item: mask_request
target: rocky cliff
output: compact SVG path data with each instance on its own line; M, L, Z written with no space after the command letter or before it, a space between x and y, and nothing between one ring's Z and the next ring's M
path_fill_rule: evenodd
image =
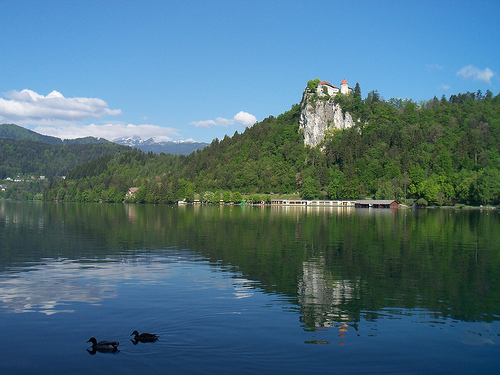
M299 122L299 128L302 132L304 137L304 144L314 148L325 139L325 130L340 129L345 129L354 126L354 122L350 113L342 110L339 104L335 103L333 97L320 96L316 93L313 93L306 90L301 101L301 112Z

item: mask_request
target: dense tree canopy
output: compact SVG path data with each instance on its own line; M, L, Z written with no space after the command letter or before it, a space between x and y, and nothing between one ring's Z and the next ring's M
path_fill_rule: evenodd
M112 143L89 143L65 145L55 145L40 141L24 140L26 139L19 140L4 138L0 138L0 179L4 179L7 177L25 176L34 175L38 176L43 175L47 177L60 176L66 175L70 170L78 165L85 163L104 155L110 155L124 151L129 148Z
M479 92L453 95L448 100L435 98L418 104L410 100L392 99L386 102L375 92L370 93L360 108L356 107L356 100L351 97L341 97L343 107L361 119L360 130L352 129L341 134L325 144L328 163L340 166L347 180L357 181L358 196L369 195L402 200L408 198L423 198L428 201L439 205L456 201L473 204L498 203L500 195L500 181L498 177L500 162L500 96L493 97L489 91L485 96Z
M352 96L339 95L334 99L358 121L355 127L341 131L332 131L321 145L316 148L305 147L299 129L300 105L294 105L290 110L275 118L271 116L240 133L214 140L209 147L186 156L177 156L129 151L114 157L105 157L75 168L64 181L54 180L44 195L45 199L118 202L124 199L137 202L166 203L182 199L191 200L196 196L203 199L205 192L211 192L209 200L230 199L237 194L291 193L300 192L304 199L328 198L335 199L379 198L441 205L459 202L470 204L497 204L500 200L500 96L482 92L453 95L448 99L444 97L418 103L411 100L393 99L386 101L375 91L370 92L363 101L358 83ZM138 187L139 191L129 196L125 195L130 187Z

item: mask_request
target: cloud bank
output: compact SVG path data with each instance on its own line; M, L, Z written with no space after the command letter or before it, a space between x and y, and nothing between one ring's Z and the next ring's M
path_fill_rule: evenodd
M110 109L104 100L97 98L88 98L82 97L66 98L59 92L55 90L45 96L31 90L25 89L21 91L12 90L3 96L6 98L0 98L0 123L11 123L29 127L37 133L48 135L64 139L80 138L90 136L112 140L124 137L139 137L143 139L154 137L160 141L171 141L173 136L179 136L177 129L147 124L140 125L117 123L95 124L82 124L83 120L99 119L105 116L114 116L121 115L122 111L118 109Z
M121 109L111 109L104 100L97 98L74 97L70 98L65 97L59 92L54 90L47 95L43 95L28 89L20 91L14 90L4 94L4 98L0 98L0 123L11 123L28 127L38 133L65 139L71 139L91 136L99 138L104 138L111 141L118 138L135 137L146 139L153 137L160 141L169 141L180 136L178 129L148 124L133 125L116 121L88 124L88 120L100 119L106 116L117 116L122 114ZM197 121L189 124L198 127L222 127L237 126L250 127L257 122L256 117L249 113L240 110L232 119L219 117L214 120Z
M204 127L206 128L219 126L226 127L234 125L240 125L245 127L249 127L255 124L257 121L256 117L249 113L243 111L239 111L232 119L228 119L219 117L214 120L205 120L196 122L192 122L189 124L198 127Z
M60 92L54 91L45 96L24 88L21 92L15 90L11 91L4 96L8 99L0 98L0 122L12 122L18 124L44 125L53 124L65 124L92 118L99 118L110 115L115 116L123 113L118 109L110 109L104 100L96 98L86 98L82 97L66 98Z
M471 79L482 82L490 84L492 78L497 74L488 68L482 70L472 65L469 65L464 67L455 74L466 79Z

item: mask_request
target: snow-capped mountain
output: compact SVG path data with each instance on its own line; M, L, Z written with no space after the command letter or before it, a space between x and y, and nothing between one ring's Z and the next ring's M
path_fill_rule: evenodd
M160 141L153 137L148 139L143 139L137 136L129 136L131 137L126 137L114 139L113 142L139 149L145 152L162 153L177 155L179 154L183 155L187 155L194 151L202 149L210 144L206 143L189 141Z

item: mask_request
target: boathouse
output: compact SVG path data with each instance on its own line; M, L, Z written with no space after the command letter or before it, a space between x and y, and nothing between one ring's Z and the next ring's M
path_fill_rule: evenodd
M355 202L355 207L364 208L397 208L399 207L398 203L394 200L359 200Z

